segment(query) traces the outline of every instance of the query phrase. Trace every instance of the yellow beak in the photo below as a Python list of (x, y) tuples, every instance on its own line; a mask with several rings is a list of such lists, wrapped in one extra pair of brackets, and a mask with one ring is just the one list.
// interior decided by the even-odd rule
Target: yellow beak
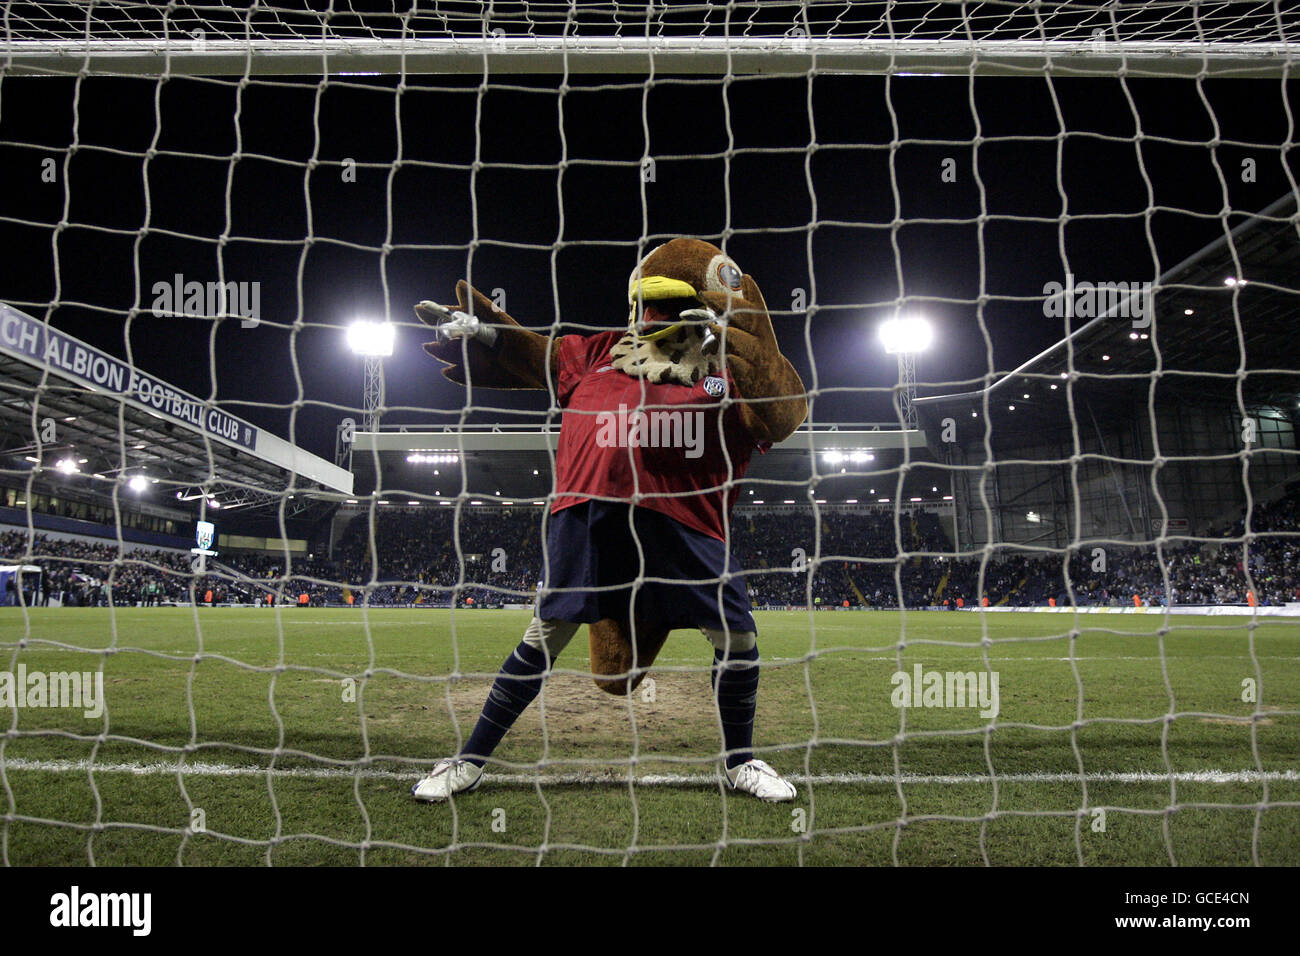
[[(662, 276), (648, 276), (634, 282), (629, 287), (629, 303), (634, 306), (639, 302), (680, 298), (695, 298), (697, 294), (695, 288), (685, 281)], [(637, 332), (637, 316), (635, 308), (628, 324), (641, 341), (654, 341), (674, 333), (681, 327), (681, 323), (675, 323), (649, 333)]]
[(694, 298), (697, 294), (695, 288), (685, 281), (662, 276), (651, 276), (642, 278), (629, 286), (629, 304), (635, 303), (639, 299), (645, 301), (674, 298)]

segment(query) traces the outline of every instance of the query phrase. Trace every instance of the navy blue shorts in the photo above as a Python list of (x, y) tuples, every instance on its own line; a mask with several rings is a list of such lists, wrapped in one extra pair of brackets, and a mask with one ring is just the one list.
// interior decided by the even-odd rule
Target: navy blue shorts
[[(632, 617), (663, 624), (671, 629), (703, 627), (757, 633), (740, 563), (730, 554), (724, 542), (691, 529), (657, 511), (625, 504), (592, 501), (571, 506), (549, 516), (547, 539), (548, 577), (536, 612), (541, 619), (588, 623), (610, 618), (627, 622)], [(644, 557), (644, 568), (635, 542), (639, 540)], [(637, 538), (628, 522), (630, 508)], [(725, 581), (720, 578), (727, 572), (737, 575)], [(646, 578), (664, 578), (666, 582), (650, 581)]]

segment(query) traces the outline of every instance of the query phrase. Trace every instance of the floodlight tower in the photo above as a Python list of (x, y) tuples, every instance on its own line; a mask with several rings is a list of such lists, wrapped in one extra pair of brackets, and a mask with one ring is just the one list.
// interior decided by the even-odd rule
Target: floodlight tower
[(383, 358), (392, 355), (395, 338), (395, 328), (390, 322), (377, 322), (361, 320), (353, 323), (347, 330), (348, 345), (354, 353), (364, 357), (363, 405), (365, 414), (363, 431), (375, 432), (378, 428), (379, 411), (384, 402)]
[(917, 425), (915, 405), (916, 395), (916, 368), (917, 356), (928, 348), (933, 339), (933, 329), (926, 319), (914, 316), (901, 316), (886, 321), (880, 326), (879, 336), (886, 353), (897, 355), (899, 382), (899, 407), (904, 426), (909, 429), (915, 429)]

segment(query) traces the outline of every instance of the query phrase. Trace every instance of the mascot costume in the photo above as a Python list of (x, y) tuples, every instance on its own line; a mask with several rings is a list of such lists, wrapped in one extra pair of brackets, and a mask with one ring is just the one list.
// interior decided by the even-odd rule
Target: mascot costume
[(808, 413), (803, 383), (779, 349), (767, 308), (755, 281), (721, 250), (702, 240), (677, 238), (651, 251), (632, 272), (627, 290), (631, 311), (626, 328), (590, 335), (546, 336), (527, 330), (462, 280), (457, 286), (458, 308), (421, 301), (415, 312), (439, 333), (424, 349), (446, 365), (445, 377), (475, 387), (552, 389), (563, 412), (556, 461), (555, 490), (546, 534), (545, 579), (531, 624), (496, 678), (474, 730), (457, 756), (441, 760), (411, 791), (418, 800), (439, 801), (481, 785), (484, 763), (536, 694), (551, 665), (583, 622), (589, 627), (591, 669), (597, 686), (612, 694), (626, 694), (638, 686), (673, 628), (699, 629), (714, 646), (712, 681), (722, 723), (726, 774), (732, 788), (770, 801), (793, 800), (795, 788), (751, 752), (760, 662), (748, 592), (726, 541), (730, 512), (752, 452), (789, 437)]

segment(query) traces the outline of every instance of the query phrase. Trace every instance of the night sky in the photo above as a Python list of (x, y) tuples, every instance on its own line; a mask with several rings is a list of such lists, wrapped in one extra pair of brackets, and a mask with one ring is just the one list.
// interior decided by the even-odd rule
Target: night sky
[[(329, 458), (337, 421), (361, 403), (362, 361), (346, 351), (342, 329), (356, 317), (403, 322), (387, 372), (388, 422), (457, 422), (466, 397), (418, 347), (430, 338), (411, 310), (422, 297), (451, 302), (455, 280), (470, 273), (482, 290), (505, 289), (507, 311), (533, 328), (559, 321), (563, 332), (623, 325), (627, 275), (643, 251), (673, 235), (694, 235), (723, 244), (766, 293), (782, 346), (813, 389), (813, 421), (889, 421), (896, 369), (875, 341), (875, 325), (904, 305), (935, 322), (939, 343), (921, 361), (922, 394), (968, 389), (989, 373), (1013, 368), (1063, 337), (1062, 320), (1043, 318), (1042, 287), (1070, 272), (1087, 281), (1147, 281), (1291, 189), (1284, 163), (1298, 86), (1274, 80), (1156, 81), (844, 76), (707, 78), (571, 77), (562, 96), (558, 76), (412, 77), (400, 98), (390, 77), (259, 78), (241, 90), (235, 79), (16, 78), (0, 81), (0, 239), (6, 254), (0, 298), (41, 318), (57, 296), (56, 326), (154, 373)], [(261, 326), (150, 315), (157, 281), (218, 279), (218, 236), (227, 279), (261, 282)], [(545, 409), (541, 394), (477, 391), (475, 421), (502, 420), (505, 410)], [(57, 162), (58, 183), (40, 181), (45, 158)], [(342, 182), (341, 160), (356, 160), (356, 182)], [(642, 183), (642, 157), (654, 158), (654, 181)], [(1241, 181), (1246, 158), (1256, 161), (1256, 182)], [(957, 182), (940, 178), (949, 157)], [(792, 311), (801, 288), (809, 308)]]

